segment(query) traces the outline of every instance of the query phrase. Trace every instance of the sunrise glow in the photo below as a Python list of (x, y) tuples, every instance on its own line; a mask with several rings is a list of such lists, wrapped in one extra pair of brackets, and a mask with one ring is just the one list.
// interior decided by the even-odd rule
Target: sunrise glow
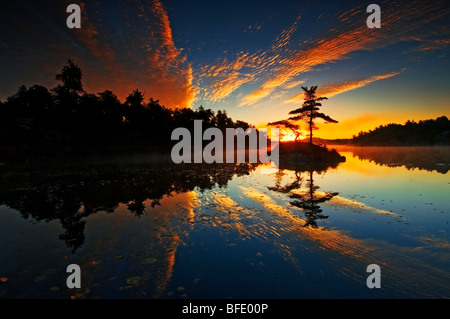
[[(4, 100), (22, 84), (54, 85), (54, 74), (68, 58), (74, 59), (84, 71), (84, 89), (90, 92), (113, 91), (122, 102), (130, 92), (137, 88), (144, 93), (145, 100), (152, 98), (169, 108), (197, 108), (201, 106), (215, 110), (225, 109), (232, 118), (248, 122), (258, 127), (266, 127), (268, 122), (286, 118), (289, 111), (300, 106), (303, 101), (302, 86), (319, 85), (319, 95), (329, 97), (323, 104), (323, 112), (340, 122), (332, 125), (317, 123), (319, 128), (314, 136), (324, 138), (347, 138), (386, 123), (435, 118), (448, 111), (450, 97), (448, 72), (449, 31), (444, 26), (450, 12), (446, 2), (400, 1), (378, 3), (382, 11), (382, 28), (370, 30), (366, 24), (365, 4), (356, 2), (343, 4), (329, 3), (321, 5), (300, 1), (292, 1), (287, 8), (282, 8), (275, 2), (236, 2), (182, 3), (160, 0), (141, 0), (116, 6), (106, 1), (81, 1), (82, 29), (61, 28), (65, 18), (62, 14), (70, 0), (42, 4), (44, 8), (37, 14), (32, 1), (26, 1), (18, 5), (6, 4), (1, 13), (2, 23), (10, 25), (8, 29), (2, 28), (2, 43), (13, 49), (1, 51), (2, 73), (0, 99)], [(25, 27), (12, 13), (17, 9), (28, 23)], [(294, 135), (284, 131), (282, 140), (294, 140)], [(23, 57), (20, 63), (13, 62), (18, 55)], [(49, 28), (39, 28), (44, 20)]]

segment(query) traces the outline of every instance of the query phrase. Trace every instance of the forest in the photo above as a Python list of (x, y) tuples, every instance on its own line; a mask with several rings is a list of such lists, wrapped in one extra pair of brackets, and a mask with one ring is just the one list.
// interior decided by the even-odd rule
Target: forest
[(366, 132), (361, 132), (348, 142), (352, 144), (363, 146), (429, 146), (450, 145), (450, 121), (446, 116), (442, 116), (435, 119), (422, 120), (418, 122), (412, 121), (408, 121), (404, 124), (392, 124), (382, 125), (373, 130)]
[(81, 152), (94, 153), (114, 151), (157, 150), (166, 150), (171, 148), (171, 132), (178, 127), (193, 129), (193, 120), (203, 120), (203, 128), (216, 127), (222, 130), (230, 127), (247, 129), (254, 126), (242, 121), (233, 121), (224, 110), (212, 111), (201, 106), (194, 110), (190, 108), (171, 109), (162, 105), (151, 97), (146, 100), (145, 94), (137, 89), (131, 92), (122, 103), (113, 92), (108, 90), (97, 93), (89, 93), (84, 90), (82, 81), (83, 75), (81, 68), (69, 59), (60, 72), (54, 77), (60, 82), (56, 87), (49, 89), (41, 85), (21, 86), (15, 94), (0, 102), (0, 162), (14, 154), (40, 154), (45, 155)]

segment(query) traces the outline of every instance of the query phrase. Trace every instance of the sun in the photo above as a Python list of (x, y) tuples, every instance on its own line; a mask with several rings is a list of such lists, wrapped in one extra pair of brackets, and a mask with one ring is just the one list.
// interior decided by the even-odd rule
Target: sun
[[(279, 132), (280, 142), (291, 142), (295, 141), (295, 135), (291, 130), (283, 127), (279, 127), (281, 128), (278, 128)], [(259, 125), (258, 127), (257, 125), (257, 129), (268, 128), (267, 133), (267, 134), (270, 139), (271, 135), (271, 131), (274, 127), (272, 126), (268, 127), (263, 125)], [(301, 130), (299, 138), (299, 140), (303, 139), (308, 136), (309, 133), (307, 131)]]
[(285, 142), (294, 141), (295, 139), (295, 135), (291, 130), (287, 129), (285, 129), (281, 128), (279, 133), (280, 135), (280, 142)]
[[(296, 136), (295, 135), (292, 131), (292, 130), (284, 128), (280, 128), (279, 134), (280, 136), (280, 142), (288, 142), (295, 141)], [(299, 141), (307, 137), (309, 133), (307, 131), (301, 130), (300, 133), (298, 140)]]

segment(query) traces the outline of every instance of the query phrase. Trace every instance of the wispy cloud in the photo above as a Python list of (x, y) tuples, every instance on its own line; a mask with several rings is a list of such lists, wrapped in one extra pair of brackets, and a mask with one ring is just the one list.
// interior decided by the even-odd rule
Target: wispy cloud
[(154, 15), (158, 18), (159, 31), (159, 35), (162, 43), (162, 49), (166, 51), (166, 54), (163, 56), (169, 61), (175, 61), (179, 55), (179, 50), (175, 46), (172, 35), (172, 30), (170, 26), (170, 23), (168, 15), (160, 0), (152, 0), (152, 11)]
[[(145, 93), (146, 98), (152, 97), (159, 100), (163, 105), (172, 108), (190, 107), (195, 98), (196, 90), (193, 84), (193, 71), (182, 52), (175, 44), (168, 14), (160, 0), (136, 1), (134, 6), (127, 6), (127, 11), (121, 13), (126, 22), (126, 35), (122, 39), (122, 47), (118, 46), (107, 31), (98, 22), (95, 27), (89, 20), (89, 7), (82, 7), (87, 11), (84, 15), (83, 27), (80, 31), (79, 40), (89, 51), (96, 60), (97, 64), (85, 63), (93, 66), (88, 70), (86, 80), (89, 84), (87, 88), (95, 91), (100, 89), (112, 89), (122, 100), (134, 89), (138, 88)], [(129, 49), (129, 55), (124, 55), (119, 53), (124, 47)], [(102, 3), (96, 5), (101, 7)]]
[[(399, 72), (393, 72), (385, 74), (371, 76), (367, 78), (363, 79), (351, 80), (340, 83), (333, 83), (324, 85), (319, 88), (318, 95), (323, 96), (330, 97), (352, 90), (363, 87), (373, 82), (393, 77), (399, 75), (401, 71)], [(295, 95), (289, 98), (286, 102), (296, 102), (303, 101), (304, 96), (302, 91), (301, 93)]]
[(281, 61), (282, 65), (279, 71), (271, 78), (267, 80), (258, 88), (243, 98), (242, 104), (246, 104), (250, 105), (255, 103), (271, 94), (277, 88), (284, 85), (297, 76), (312, 70), (315, 66), (343, 59), (351, 52), (362, 49), (369, 43), (376, 41), (371, 37), (361, 38), (361, 29), (356, 29), (340, 34), (333, 38), (319, 40), (319, 41), (306, 50), (298, 52), (292, 56)]
[[(381, 29), (368, 29), (365, 23), (361, 23), (359, 12), (365, 12), (361, 5), (341, 15), (339, 19), (339, 26), (332, 28), (328, 33), (314, 40), (307, 41), (304, 46), (297, 49), (295, 53), (285, 58), (281, 58), (277, 62), (279, 66), (269, 77), (265, 79), (259, 87), (243, 97), (241, 105), (251, 105), (270, 95), (278, 88), (285, 85), (299, 76), (311, 71), (317, 66), (335, 62), (348, 58), (351, 53), (362, 50), (371, 50), (384, 47), (395, 42), (411, 39), (424, 25), (449, 14), (450, 10), (443, 2), (433, 3), (426, 3), (415, 1), (407, 4), (396, 2), (387, 6), (383, 14), (383, 24)], [(358, 83), (353, 83), (353, 89), (383, 78), (374, 77)], [(346, 91), (352, 87), (347, 86)]]
[(288, 45), (292, 36), (296, 31), (298, 27), (301, 16), (298, 16), (294, 23), (288, 28), (282, 31), (275, 40), (273, 45), (272, 46), (272, 50), (275, 51)]
[(234, 60), (228, 61), (226, 58), (213, 65), (204, 66), (201, 71), (201, 75), (200, 75), (209, 88), (205, 98), (211, 101), (219, 101), (225, 99), (243, 85), (252, 81), (255, 79), (258, 67), (261, 65), (261, 58), (254, 54), (252, 55), (246, 52), (239, 52)]
[[(401, 41), (417, 41), (417, 52), (433, 52), (441, 48), (449, 48), (449, 29), (431, 34), (425, 26), (450, 15), (450, 8), (445, 1), (381, 1), (382, 13), (382, 29), (367, 29), (365, 22), (365, 6), (361, 4), (336, 16), (324, 33), (308, 38), (301, 31), (312, 18), (305, 13), (286, 23), (285, 28), (258, 50), (248, 50), (217, 58), (214, 63), (195, 67), (190, 63), (187, 55), (174, 38), (170, 17), (162, 0), (136, 0), (112, 5), (105, 0), (79, 1), (82, 11), (82, 30), (70, 30), (65, 27), (65, 7), (72, 1), (68, 0), (57, 1), (43, 0), (38, 3), (28, 0), (7, 2), (0, 12), (2, 22), (9, 27), (0, 29), (0, 61), (3, 70), (8, 66), (0, 95), (4, 96), (22, 84), (31, 85), (35, 83), (46, 85), (54, 85), (54, 76), (66, 58), (72, 58), (83, 68), (85, 89), (93, 93), (110, 88), (123, 100), (131, 90), (138, 88), (146, 93), (145, 98), (154, 97), (169, 107), (190, 107), (198, 96), (207, 101), (215, 102), (234, 97), (241, 106), (251, 105), (256, 106), (266, 98), (273, 98), (289, 100), (293, 98), (288, 92), (303, 83), (310, 73), (329, 66), (332, 71), (333, 64), (345, 59), (350, 59), (355, 52), (380, 48)], [(328, 85), (328, 93), (335, 95), (383, 79), (382, 75)], [(251, 25), (248, 31), (263, 30), (271, 19)]]
[[(246, 84), (253, 82), (264, 77), (274, 69), (276, 69), (281, 58), (282, 51), (288, 46), (293, 33), (297, 30), (301, 17), (299, 16), (291, 26), (281, 32), (274, 40), (270, 49), (266, 51), (261, 50), (255, 53), (245, 52), (239, 52), (233, 60), (223, 59), (214, 64), (204, 66), (199, 74), (203, 79), (203, 83), (205, 83), (207, 88), (206, 99), (212, 101), (218, 101), (228, 97), (237, 90)], [(261, 98), (266, 97), (265, 92), (261, 92), (264, 96), (259, 97)]]
[(367, 85), (373, 82), (385, 79), (387, 79), (398, 75), (402, 72), (392, 72), (387, 74), (375, 75), (365, 79), (358, 80), (348, 81), (341, 83), (330, 84), (324, 86), (320, 89), (319, 94), (324, 96), (331, 97), (335, 95), (359, 88)]
[(287, 83), (282, 87), (287, 90), (292, 89), (299, 86), (304, 83), (306, 82), (303, 80), (299, 80), (297, 81), (292, 81)]
[(450, 47), (450, 38), (446, 38), (448, 39), (437, 39), (427, 40), (416, 49), (418, 51), (429, 53), (431, 53), (439, 50), (446, 49), (449, 45)]
[(110, 63), (115, 61), (115, 54), (111, 47), (108, 43), (104, 42), (100, 42), (99, 36), (99, 32), (96, 26), (91, 22), (87, 8), (85, 2), (78, 2), (82, 13), (81, 18), (82, 29), (75, 29), (71, 30), (79, 41), (94, 57), (98, 59), (102, 59), (107, 62)]
[[(193, 72), (192, 67), (188, 62), (181, 49), (177, 48), (173, 39), (173, 34), (168, 14), (160, 0), (149, 0), (145, 1), (136, 1), (136, 7), (131, 12), (134, 16), (129, 17), (127, 21), (128, 25), (127, 30), (130, 34), (126, 39), (125, 45), (133, 50), (129, 53), (135, 60), (132, 66), (123, 57), (117, 64), (129, 66), (125, 74), (127, 83), (131, 83), (145, 92), (147, 99), (151, 96), (160, 100), (161, 104), (171, 108), (190, 107), (195, 99), (196, 89), (193, 84)], [(117, 83), (118, 89), (120, 89), (120, 83)]]

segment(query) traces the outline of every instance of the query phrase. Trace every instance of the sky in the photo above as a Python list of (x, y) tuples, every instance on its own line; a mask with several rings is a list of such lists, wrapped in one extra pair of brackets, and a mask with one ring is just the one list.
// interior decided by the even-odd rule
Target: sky
[[(82, 68), (85, 91), (95, 93), (111, 89), (122, 101), (136, 88), (144, 92), (146, 99), (152, 98), (169, 108), (191, 107), (195, 109), (201, 105), (216, 111), (225, 109), (230, 117), (248, 122), (259, 127), (265, 127), (267, 123), (288, 118), (288, 112), (299, 107), (303, 102), (302, 86), (318, 85), (318, 95), (328, 97), (320, 110), (337, 120), (338, 124), (319, 124), (315, 136), (326, 138), (349, 138), (361, 131), (366, 131), (383, 124), (423, 120), (449, 114), (450, 106), (450, 3), (446, 1), (371, 1), (231, 0), (225, 1), (201, 0), (145, 0), (123, 1), (113, 0), (57, 1), (7, 0), (0, 6), (0, 101), (14, 94), (19, 86), (38, 84), (51, 88), (57, 85), (55, 77), (69, 57)], [(73, 2), (81, 7), (81, 29), (68, 29), (66, 7)], [(369, 29), (366, 24), (367, 5), (377, 3), (381, 9), (381, 28)]]

